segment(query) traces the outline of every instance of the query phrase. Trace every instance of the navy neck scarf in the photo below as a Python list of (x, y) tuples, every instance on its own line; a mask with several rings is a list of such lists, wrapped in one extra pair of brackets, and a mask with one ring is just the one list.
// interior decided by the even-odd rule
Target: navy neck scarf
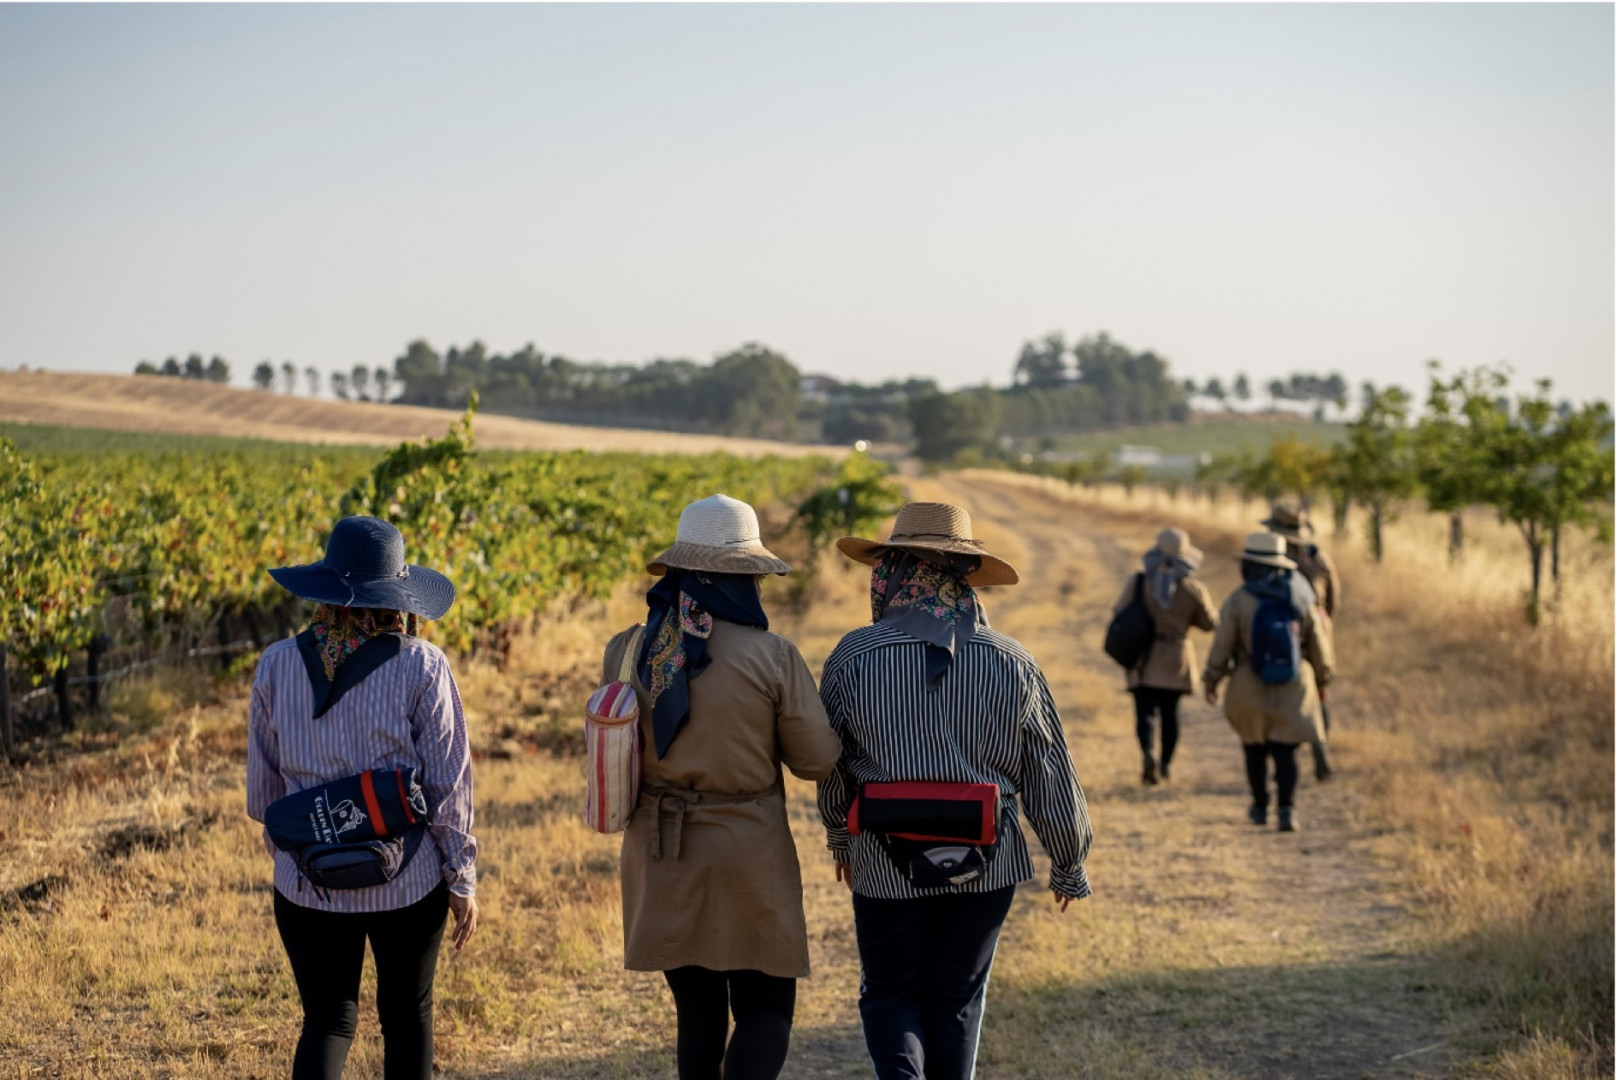
[(648, 613), (643, 645), (637, 663), (637, 674), (653, 698), (652, 723), (658, 759), (662, 758), (689, 717), (689, 681), (698, 677), (710, 663), (707, 644), (716, 619), (767, 630), (768, 622), (754, 576), (671, 569), (647, 593)]

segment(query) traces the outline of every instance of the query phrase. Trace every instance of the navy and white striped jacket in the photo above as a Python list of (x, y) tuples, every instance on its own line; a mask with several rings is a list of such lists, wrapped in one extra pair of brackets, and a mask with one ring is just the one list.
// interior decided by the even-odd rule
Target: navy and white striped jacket
[[(818, 802), (833, 857), (852, 864), (855, 891), (874, 898), (903, 899), (949, 891), (984, 892), (1033, 878), (1033, 865), (1020, 821), (1023, 812), (1052, 859), (1050, 889), (1074, 900), (1091, 894), (1083, 866), (1093, 838), (1085, 800), (1046, 680), (1032, 657), (1013, 639), (982, 625), (968, 643), (957, 649), (950, 670), (929, 690), (925, 680), (925, 643), (878, 622), (846, 634), (824, 665), (820, 692), (832, 726), (842, 740), (843, 752), (835, 773), (818, 786)], [(993, 783), (1000, 787), (1001, 813), (999, 848), (984, 877), (953, 890), (915, 889), (896, 869), (877, 845), (865, 836), (848, 836), (847, 810), (860, 782), (929, 781)]]

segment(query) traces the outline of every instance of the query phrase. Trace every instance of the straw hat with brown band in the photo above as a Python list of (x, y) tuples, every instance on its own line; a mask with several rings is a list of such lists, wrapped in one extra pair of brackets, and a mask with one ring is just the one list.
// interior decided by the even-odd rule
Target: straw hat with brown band
[(1287, 502), (1277, 502), (1272, 505), (1270, 516), (1259, 523), (1275, 533), (1296, 541), (1301, 541), (1313, 535), (1315, 531), (1305, 510), (1294, 504)]
[(1011, 565), (987, 551), (980, 541), (971, 538), (972, 527), (969, 514), (960, 507), (938, 502), (911, 502), (899, 510), (888, 540), (884, 541), (845, 537), (837, 541), (837, 548), (850, 559), (872, 566), (878, 565), (886, 551), (896, 549), (919, 553), (938, 552), (975, 557), (980, 560), (980, 567), (966, 579), (970, 586), (1010, 585), (1019, 582), (1019, 575)]
[(1286, 556), (1287, 542), (1284, 536), (1271, 532), (1248, 533), (1242, 555), (1243, 561), (1289, 570), (1297, 570), (1297, 564)]

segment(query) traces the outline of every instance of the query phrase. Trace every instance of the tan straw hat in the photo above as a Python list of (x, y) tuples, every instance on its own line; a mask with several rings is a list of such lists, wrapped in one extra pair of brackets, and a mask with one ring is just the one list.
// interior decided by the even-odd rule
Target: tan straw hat
[(1186, 531), (1178, 527), (1167, 527), (1159, 533), (1156, 542), (1156, 548), (1165, 556), (1178, 559), (1192, 569), (1198, 569), (1202, 563), (1205, 553), (1193, 546)]
[(751, 574), (787, 574), (791, 568), (763, 545), (756, 513), (750, 505), (722, 494), (717, 494), (690, 504), (681, 512), (675, 543), (650, 561), (646, 569), (659, 577), (672, 568), (720, 573)]
[(1259, 532), (1249, 534), (1246, 539), (1242, 560), (1289, 570), (1297, 570), (1297, 563), (1286, 557), (1287, 543), (1286, 538), (1274, 532)]
[(1259, 522), (1275, 533), (1299, 541), (1314, 534), (1314, 529), (1310, 522), (1306, 511), (1294, 504), (1286, 502), (1272, 504), (1270, 517)]
[(1019, 582), (1019, 576), (1012, 566), (987, 551), (979, 541), (971, 538), (971, 519), (966, 511), (950, 504), (933, 502), (914, 502), (904, 505), (898, 512), (890, 537), (884, 542), (848, 536), (837, 541), (837, 548), (851, 559), (871, 566), (878, 565), (883, 554), (890, 548), (918, 552), (942, 552), (979, 558), (981, 565), (966, 581), (973, 586), (1009, 585)]

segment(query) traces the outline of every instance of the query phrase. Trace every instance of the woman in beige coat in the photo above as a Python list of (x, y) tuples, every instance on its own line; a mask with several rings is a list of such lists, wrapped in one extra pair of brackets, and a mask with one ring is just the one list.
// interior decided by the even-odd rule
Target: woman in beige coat
[(752, 507), (719, 494), (684, 508), (675, 544), (648, 565), (662, 579), (649, 591), (647, 623), (615, 635), (607, 647), (602, 668), (606, 679), (616, 678), (625, 650), (635, 641), (634, 686), (640, 701), (643, 761), (640, 798), (625, 834), (621, 863), (626, 968), (663, 972), (676, 1002), (680, 1080), (777, 1077), (787, 1056), (797, 980), (810, 971), (800, 872), (786, 811), (781, 765), (807, 781), (820, 781), (832, 772), (841, 753), (807, 666), (792, 643), (769, 632), (758, 589), (762, 576), (791, 569), (763, 546)]
[[(1320, 693), (1333, 676), (1334, 658), (1328, 618), (1319, 611), (1315, 594), (1286, 554), (1286, 539), (1274, 533), (1249, 534), (1241, 564), (1245, 584), (1225, 601), (1203, 677), (1207, 701), (1216, 706), (1221, 682), (1230, 678), (1224, 713), (1242, 742), (1253, 801), (1247, 815), (1254, 824), (1267, 825), (1267, 761), (1273, 759), (1278, 799), (1279, 831), (1294, 831), (1297, 823), (1292, 809), (1298, 772), (1294, 753), (1299, 744), (1323, 739)], [(1286, 618), (1270, 619), (1269, 613), (1278, 611)]]
[(1198, 672), (1194, 649), (1187, 636), (1191, 627), (1213, 632), (1219, 623), (1206, 587), (1192, 576), (1202, 563), (1203, 553), (1192, 545), (1186, 531), (1171, 526), (1159, 534), (1155, 545), (1143, 556), (1143, 571), (1130, 577), (1112, 611), (1118, 614), (1139, 596), (1155, 624), (1155, 641), (1142, 666), (1127, 671), (1128, 687), (1135, 701), (1136, 731), (1143, 757), (1142, 783), (1152, 786), (1158, 782), (1158, 760), (1153, 754), (1152, 716), (1161, 716), (1160, 780), (1170, 778), (1170, 766), (1179, 736), (1178, 699), (1197, 690)]

